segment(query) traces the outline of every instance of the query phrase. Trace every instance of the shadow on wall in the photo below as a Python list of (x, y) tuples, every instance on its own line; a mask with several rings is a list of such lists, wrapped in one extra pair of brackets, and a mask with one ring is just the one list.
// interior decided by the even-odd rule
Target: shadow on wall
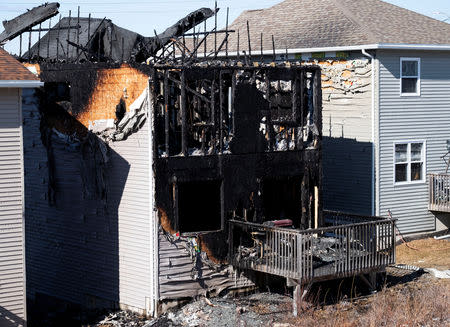
[(359, 142), (354, 139), (343, 138), (323, 137), (323, 204), (325, 209), (360, 214), (371, 215), (372, 163), (372, 142)]
[[(88, 308), (113, 308), (119, 301), (118, 209), (130, 168), (129, 163), (81, 124), (57, 104), (46, 103), (33, 92), (24, 93), (23, 108), (24, 123), (26, 230), (27, 294), (32, 304), (39, 308), (51, 308), (44, 303), (53, 297)], [(45, 319), (46, 313), (40, 309), (38, 315), (32, 323)], [(30, 313), (37, 311), (30, 308)]]
[(10, 311), (0, 306), (0, 326), (3, 327), (13, 327), (22, 326), (26, 323), (25, 322), (23, 318), (19, 317)]

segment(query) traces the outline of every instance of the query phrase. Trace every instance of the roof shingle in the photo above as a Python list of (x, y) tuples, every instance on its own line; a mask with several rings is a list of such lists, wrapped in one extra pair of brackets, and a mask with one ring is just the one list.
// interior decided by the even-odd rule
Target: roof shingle
[(33, 74), (18, 61), (8, 53), (4, 49), (0, 48), (0, 81), (10, 80), (31, 81), (35, 81), (40, 79)]
[[(233, 22), (229, 28), (240, 32), (240, 49), (245, 51), (248, 47), (247, 30), (247, 20), (250, 26), (252, 51), (260, 51), (261, 33), (263, 33), (263, 48), (269, 51), (272, 47), (271, 35), (274, 35), (276, 49), (293, 49), (327, 47), (337, 47), (384, 43), (397, 44), (411, 44), (450, 45), (450, 24), (445, 23), (403, 8), (378, 0), (286, 0), (267, 9), (245, 11)], [(237, 50), (237, 33), (232, 33), (229, 39), (229, 51)]]

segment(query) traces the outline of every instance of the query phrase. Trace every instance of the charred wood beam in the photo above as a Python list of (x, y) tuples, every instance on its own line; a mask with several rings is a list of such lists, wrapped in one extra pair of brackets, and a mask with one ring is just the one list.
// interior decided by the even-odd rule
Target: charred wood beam
[(170, 71), (166, 70), (164, 76), (164, 106), (165, 134), (165, 149), (167, 156), (170, 156), (169, 139), (170, 114), (169, 107), (169, 79), (168, 81), (169, 76), (169, 72)]
[(181, 100), (180, 107), (181, 112), (182, 130), (182, 154), (185, 156), (189, 155), (188, 154), (187, 143), (187, 136), (188, 138), (187, 131), (187, 121), (186, 94), (186, 87), (185, 73), (184, 69), (181, 73), (181, 89), (180, 102)]
[[(101, 25), (102, 26), (106, 19), (106, 17), (105, 16), (97, 27), (93, 34), (91, 35), (86, 44), (87, 53), (96, 55), (95, 54), (91, 52), (91, 43), (97, 34), (97, 33), (100, 29)], [(99, 58), (100, 57), (99, 52), (100, 49), (98, 49), (97, 58)], [(77, 56), (76, 61), (78, 61), (79, 57), (81, 54), (81, 53)], [(90, 33), (90, 19), (89, 20), (89, 35)], [(100, 44), (100, 34), (99, 36), (99, 46)], [(58, 31), (58, 36), (59, 34), (59, 29)], [(89, 58), (85, 58), (88, 60), (89, 60)], [(58, 27), (60, 24), (59, 22)], [(88, 17), (90, 18), (90, 16)]]
[(218, 55), (218, 54), (221, 50), (225, 44), (228, 44), (228, 40), (229, 34), (226, 35), (226, 36), (219, 47), (215, 53), (214, 59), (216, 59)]
[(11, 40), (18, 36), (24, 32), (29, 31), (32, 27), (37, 25), (58, 14), (59, 3), (53, 2), (55, 3), (48, 3), (34, 8), (22, 14), (11, 20), (2, 22), (5, 30), (0, 34), (0, 43), (4, 41)]
[(211, 34), (220, 34), (233, 33), (236, 31), (234, 30), (221, 30), (217, 31), (211, 30), (213, 31), (201, 32), (199, 31), (194, 34), (195, 33), (187, 33), (183, 35), (187, 37), (190, 36), (205, 35), (207, 36)]
[[(79, 26), (80, 18), (80, 6), (78, 6), (77, 19), (77, 26)], [(80, 34), (78, 29), (77, 28), (76, 35), (76, 42), (78, 46), (79, 43), (79, 34)], [(77, 58), (79, 57), (79, 49), (78, 47), (76, 48)], [(77, 61), (78, 63), (78, 60)]]
[[(68, 25), (69, 28), (67, 30), (67, 40), (70, 40), (70, 32), (71, 28), (70, 30), (71, 20), (71, 10), (69, 10)], [(66, 58), (68, 61), (69, 57), (69, 45), (67, 42), (66, 53), (66, 57), (68, 58)]]
[(215, 108), (215, 80), (212, 81), (211, 90), (211, 124), (213, 125), (212, 130), (212, 137), (213, 153), (215, 153), (216, 147), (216, 130), (215, 125), (216, 127)]
[[(268, 136), (268, 140), (269, 150), (272, 151), (274, 147), (274, 137), (272, 120), (271, 113), (271, 108), (269, 104), (269, 111), (266, 117), (266, 121)], [(270, 96), (270, 89), (271, 89), (270, 85), (270, 80), (268, 75), (266, 72), (265, 76), (266, 90), (266, 98), (269, 102)]]
[[(60, 27), (60, 30), (73, 29), (77, 29), (81, 28), (81, 25), (77, 24), (78, 25), (64, 26)], [(48, 31), (53, 30), (53, 28), (49, 28), (51, 27), (47, 28), (43, 28), (31, 29), (31, 32), (33, 32)]]
[[(191, 56), (189, 57), (188, 61), (190, 61), (198, 51), (198, 50), (203, 43), (207, 44), (206, 43), (206, 40), (209, 35), (215, 31), (213, 29), (213, 31), (205, 33), (205, 37), (198, 43), (192, 52)], [(206, 51), (205, 53), (205, 58), (206, 56)]]
[[(206, 97), (195, 90), (186, 85), (185, 84), (185, 89), (193, 94), (207, 103), (211, 103), (211, 100)], [(169, 75), (168, 74), (168, 79), (173, 82), (180, 86), (182, 85), (182, 82), (173, 77)]]
[(223, 75), (224, 71), (221, 71), (219, 77), (219, 150), (221, 154), (223, 151), (223, 136), (224, 138), (223, 131), (223, 114), (224, 96), (223, 92), (224, 86)]
[(155, 37), (151, 38), (149, 42), (139, 49), (135, 55), (136, 61), (145, 61), (148, 57), (153, 56), (164, 46), (171, 42), (172, 39), (178, 37), (183, 36), (183, 34), (199, 24), (205, 21), (216, 13), (214, 11), (208, 8), (202, 8), (191, 13), (167, 29), (156, 38)]
[(85, 46), (84, 48), (83, 46), (69, 40), (66, 40), (67, 43), (72, 46), (84, 51), (88, 52), (88, 50)]

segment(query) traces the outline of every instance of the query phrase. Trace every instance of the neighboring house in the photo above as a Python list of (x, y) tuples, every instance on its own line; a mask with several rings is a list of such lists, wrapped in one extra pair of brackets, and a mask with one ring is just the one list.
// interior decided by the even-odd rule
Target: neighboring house
[[(322, 68), (324, 157), (324, 208), (385, 216), (391, 211), (402, 233), (435, 231), (448, 228), (450, 215), (439, 211), (449, 211), (448, 206), (433, 206), (437, 211), (429, 211), (429, 185), (427, 174), (445, 172), (446, 164), (442, 158), (447, 152), (447, 142), (450, 138), (450, 25), (408, 10), (377, 0), (288, 0), (267, 9), (244, 11), (228, 28), (237, 31), (229, 35), (228, 55), (242, 60), (274, 60), (281, 61), (288, 60), (319, 64)], [(448, 197), (448, 191), (434, 197), (445, 202)], [(249, 41), (247, 37), (247, 21), (250, 31), (251, 58), (249, 58)], [(432, 191), (443, 185), (444, 181), (436, 181)], [(273, 34), (275, 49), (271, 46)]]
[(39, 87), (43, 84), (35, 76), (4, 50), (0, 47), (0, 326), (22, 326), (26, 323), (25, 264), (24, 215), (24, 177), (22, 123), (22, 89)]

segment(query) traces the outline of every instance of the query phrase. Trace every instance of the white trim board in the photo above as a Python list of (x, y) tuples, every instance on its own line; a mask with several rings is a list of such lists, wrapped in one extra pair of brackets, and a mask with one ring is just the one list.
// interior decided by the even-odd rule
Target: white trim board
[(0, 80), (0, 88), (35, 88), (43, 86), (44, 84), (43, 82), (35, 80)]
[[(279, 49), (275, 49), (275, 54), (292, 54), (301, 53), (322, 52), (345, 51), (368, 50), (386, 49), (407, 50), (422, 50), (445, 51), (450, 51), (450, 44), (446, 45), (420, 44), (407, 44), (381, 43), (379, 44), (371, 44), (348, 46), (317, 47), (311, 48), (297, 48)], [(268, 50), (263, 50), (262, 55), (273, 55), (274, 51), (272, 49)], [(229, 52), (228, 55), (232, 57), (237, 56), (237, 51)], [(218, 53), (219, 58), (220, 57), (226, 56), (226, 52), (222, 52)], [(254, 51), (255, 55), (261, 55), (261, 51)], [(240, 55), (242, 55), (243, 51), (239, 51)], [(200, 53), (197, 57), (203, 57)], [(248, 51), (244, 49), (242, 50)]]

